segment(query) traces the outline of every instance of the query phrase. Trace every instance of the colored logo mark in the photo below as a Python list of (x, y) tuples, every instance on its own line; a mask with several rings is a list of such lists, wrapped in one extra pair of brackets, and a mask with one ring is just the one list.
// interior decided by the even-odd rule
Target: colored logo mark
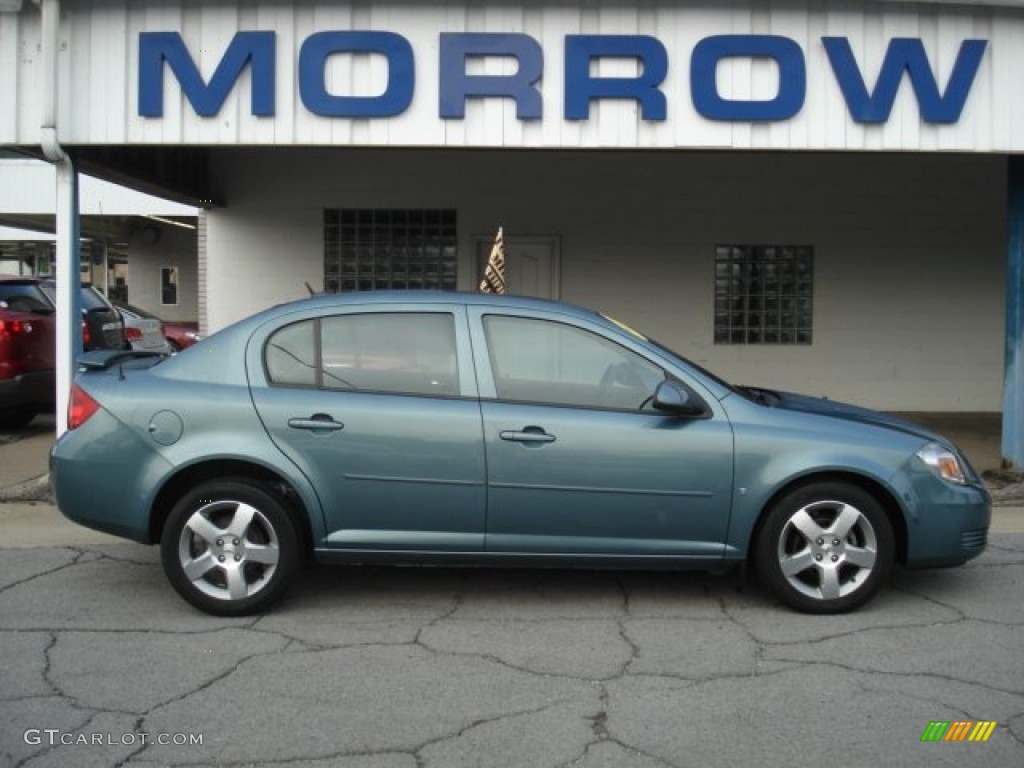
[(961, 742), (965, 741), (982, 742), (988, 741), (996, 726), (998, 721), (931, 721), (924, 731), (920, 740), (924, 742), (952, 741)]

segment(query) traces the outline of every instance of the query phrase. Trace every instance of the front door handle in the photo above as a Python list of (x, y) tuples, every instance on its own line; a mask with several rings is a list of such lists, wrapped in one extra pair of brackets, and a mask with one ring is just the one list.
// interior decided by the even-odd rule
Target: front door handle
[(288, 420), (288, 426), (294, 429), (329, 432), (337, 431), (344, 428), (344, 424), (335, 420), (327, 414), (322, 413), (318, 413), (306, 418), (292, 418)]
[(555, 441), (556, 437), (548, 433), (539, 427), (526, 427), (521, 431), (501, 431), (498, 436), (505, 441), (525, 443), (550, 443)]

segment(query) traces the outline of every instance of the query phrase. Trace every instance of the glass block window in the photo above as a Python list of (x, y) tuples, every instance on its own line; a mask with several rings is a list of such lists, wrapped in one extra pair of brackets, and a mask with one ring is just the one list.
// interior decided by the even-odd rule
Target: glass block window
[(324, 283), (326, 292), (332, 293), (392, 289), (455, 289), (457, 270), (456, 239), (456, 212), (451, 210), (328, 209), (324, 213), (325, 241)]
[(807, 345), (812, 343), (814, 248), (810, 246), (721, 245), (716, 248), (715, 281), (715, 323), (714, 336), (716, 344), (774, 344)]

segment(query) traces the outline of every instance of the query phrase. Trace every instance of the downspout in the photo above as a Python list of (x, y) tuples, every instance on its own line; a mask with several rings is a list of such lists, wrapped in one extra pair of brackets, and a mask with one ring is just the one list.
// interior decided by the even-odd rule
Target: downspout
[(60, 0), (36, 0), (41, 6), (42, 119), (40, 129), (40, 145), (45, 158), (54, 165), (56, 173), (56, 332), (56, 424), (58, 437), (67, 431), (70, 392), (78, 356), (82, 349), (80, 303), (80, 244), (78, 177), (73, 161), (59, 143), (57, 125), (59, 92), (58, 65), (60, 22)]

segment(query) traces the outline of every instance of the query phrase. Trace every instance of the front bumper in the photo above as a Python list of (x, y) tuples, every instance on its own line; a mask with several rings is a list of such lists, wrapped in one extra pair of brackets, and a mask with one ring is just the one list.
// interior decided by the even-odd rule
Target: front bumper
[(912, 492), (903, 497), (908, 503), (907, 526), (908, 540), (906, 565), (911, 568), (947, 567), (960, 565), (982, 554), (987, 544), (987, 536), (991, 521), (991, 499), (986, 489), (981, 485), (955, 486), (930, 474), (912, 476)]

